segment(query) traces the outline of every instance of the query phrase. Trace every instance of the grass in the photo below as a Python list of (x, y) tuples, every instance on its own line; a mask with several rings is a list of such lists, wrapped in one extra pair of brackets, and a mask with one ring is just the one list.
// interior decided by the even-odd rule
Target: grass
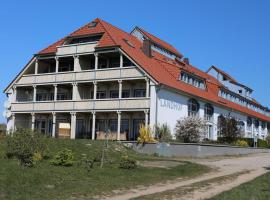
[(225, 192), (222, 193), (210, 199), (213, 200), (233, 200), (235, 199), (240, 200), (244, 200), (248, 199), (253, 200), (269, 200), (270, 198), (270, 187), (269, 189), (270, 183), (270, 172), (267, 173), (257, 178), (252, 181), (242, 184), (239, 186), (229, 191)]
[(122, 156), (126, 155), (139, 161), (148, 160), (167, 160), (164, 158), (160, 158), (138, 154), (122, 145), (115, 142), (110, 142), (106, 159), (111, 162), (106, 164), (101, 169), (97, 163), (89, 173), (84, 166), (79, 164), (83, 154), (100, 156), (104, 142), (100, 141), (78, 140), (66, 140), (48, 139), (49, 157), (52, 157), (58, 151), (64, 148), (67, 148), (73, 151), (75, 155), (76, 164), (71, 167), (65, 167), (53, 166), (49, 164), (49, 160), (44, 160), (33, 168), (22, 167), (16, 159), (6, 159), (4, 156), (5, 149), (4, 140), (0, 141), (0, 199), (25, 199), (29, 200), (36, 199), (65, 199), (74, 196), (80, 196), (84, 195), (89, 196), (105, 194), (109, 194), (114, 190), (132, 188), (143, 185), (148, 185), (181, 177), (189, 177), (201, 174), (210, 170), (205, 166), (186, 162), (174, 167), (168, 169), (156, 168), (151, 168), (139, 166), (133, 170), (119, 169), (119, 162)]

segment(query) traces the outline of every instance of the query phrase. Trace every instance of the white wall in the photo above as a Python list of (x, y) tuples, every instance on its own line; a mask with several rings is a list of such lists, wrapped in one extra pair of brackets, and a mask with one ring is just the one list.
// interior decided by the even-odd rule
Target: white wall
[[(156, 123), (160, 124), (167, 123), (170, 127), (172, 134), (174, 134), (174, 130), (177, 120), (182, 119), (188, 116), (188, 108), (187, 104), (190, 97), (183, 95), (164, 89), (157, 90), (155, 86), (151, 86), (151, 90), (150, 93), (151, 97), (150, 116), (150, 126), (153, 127)], [(214, 108), (213, 121), (214, 122), (209, 124), (213, 126), (211, 139), (216, 141), (217, 137), (217, 128), (218, 116), (222, 114), (223, 115), (228, 116), (228, 115), (244, 122), (245, 126), (245, 137), (249, 137), (253, 134), (248, 135), (246, 131), (247, 117), (246, 115), (238, 112), (233, 111), (224, 107), (219, 106), (212, 104)], [(209, 102), (199, 100), (195, 98), (200, 104), (199, 116), (203, 118), (204, 116), (204, 105)], [(157, 104), (155, 103), (157, 98)]]

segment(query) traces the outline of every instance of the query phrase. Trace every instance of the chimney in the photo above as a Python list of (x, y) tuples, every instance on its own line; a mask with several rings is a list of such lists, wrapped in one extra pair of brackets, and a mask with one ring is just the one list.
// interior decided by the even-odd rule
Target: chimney
[(189, 65), (189, 58), (183, 58), (183, 61), (184, 63)]
[(143, 41), (143, 45), (142, 50), (145, 55), (149, 57), (152, 57), (151, 44), (150, 40), (148, 39), (144, 39)]

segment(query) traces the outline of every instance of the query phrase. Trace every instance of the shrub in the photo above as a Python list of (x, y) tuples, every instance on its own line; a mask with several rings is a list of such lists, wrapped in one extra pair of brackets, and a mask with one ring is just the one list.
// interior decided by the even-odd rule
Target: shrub
[(205, 125), (204, 121), (200, 118), (195, 116), (196, 117), (187, 117), (182, 120), (177, 120), (176, 126), (175, 129), (176, 138), (179, 140), (183, 140), (185, 143), (194, 142), (199, 142), (202, 137), (203, 132)]
[(234, 145), (244, 147), (248, 147), (249, 146), (247, 142), (248, 141), (242, 140), (236, 140), (238, 141), (234, 142)]
[(225, 139), (226, 139), (226, 142), (229, 143), (236, 142), (234, 141), (238, 140), (236, 139), (241, 137), (241, 133), (239, 127), (238, 129), (238, 124), (235, 118), (226, 117), (222, 115), (220, 115), (218, 119), (218, 126), (220, 133), (221, 136)]
[(26, 129), (18, 129), (14, 134), (13, 132), (13, 136), (7, 136), (6, 139), (6, 157), (8, 158), (12, 158), (14, 157), (18, 159), (22, 165), (30, 167), (33, 166), (34, 162), (33, 161), (33, 157), (35, 153), (40, 153), (41, 158), (42, 157), (44, 152), (46, 151), (47, 147), (45, 139), (46, 139), (44, 136), (36, 132)]
[(266, 143), (267, 142), (269, 148), (270, 146), (270, 135), (269, 133), (265, 139)]
[(156, 138), (160, 141), (168, 141), (172, 140), (172, 134), (171, 136), (170, 126), (169, 128), (168, 124), (164, 123), (166, 124), (159, 125), (161, 124), (156, 125), (155, 128), (155, 134)]
[(74, 163), (74, 155), (72, 151), (66, 148), (62, 150), (56, 153), (56, 154), (50, 162), (50, 164), (57, 166), (72, 166)]
[(34, 163), (36, 163), (40, 162), (43, 158), (41, 153), (40, 152), (36, 152), (36, 154), (35, 152), (32, 158)]
[(148, 126), (146, 126), (142, 124), (140, 126), (139, 132), (139, 136), (137, 140), (138, 143), (142, 143), (143, 144), (149, 142), (155, 142), (154, 138), (152, 136), (151, 128)]
[(137, 164), (136, 160), (129, 158), (128, 156), (124, 156), (120, 161), (119, 168), (126, 169), (135, 169), (137, 166)]
[(266, 140), (258, 139), (257, 142), (257, 147), (264, 148), (268, 148), (269, 147), (267, 141)]

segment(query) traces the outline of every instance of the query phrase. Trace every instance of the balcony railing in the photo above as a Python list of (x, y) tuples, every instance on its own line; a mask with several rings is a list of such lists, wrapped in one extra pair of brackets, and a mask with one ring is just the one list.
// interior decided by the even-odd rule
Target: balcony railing
[(30, 85), (34, 84), (55, 83), (63, 82), (84, 81), (89, 81), (97, 79), (98, 80), (110, 79), (123, 78), (138, 78), (143, 77), (143, 74), (134, 66), (130, 66), (132, 67), (116, 68), (112, 68), (93, 70), (88, 70), (75, 72), (73, 71), (63, 72), (53, 73), (39, 74), (23, 75), (17, 83), (17, 85)]
[(74, 111), (97, 110), (120, 110), (145, 109), (150, 107), (150, 99), (148, 98), (130, 98), (126, 99), (107, 99), (91, 100), (73, 101), (69, 100), (59, 101), (55, 101), (47, 102), (49, 101), (37, 102), (28, 102), (12, 103), (12, 112), (23, 112), (56, 111)]
[(90, 43), (86, 43), (67, 45), (58, 46), (57, 49), (57, 55), (68, 55), (80, 53), (93, 52), (95, 51), (95, 48), (97, 44), (96, 42), (92, 42)]

